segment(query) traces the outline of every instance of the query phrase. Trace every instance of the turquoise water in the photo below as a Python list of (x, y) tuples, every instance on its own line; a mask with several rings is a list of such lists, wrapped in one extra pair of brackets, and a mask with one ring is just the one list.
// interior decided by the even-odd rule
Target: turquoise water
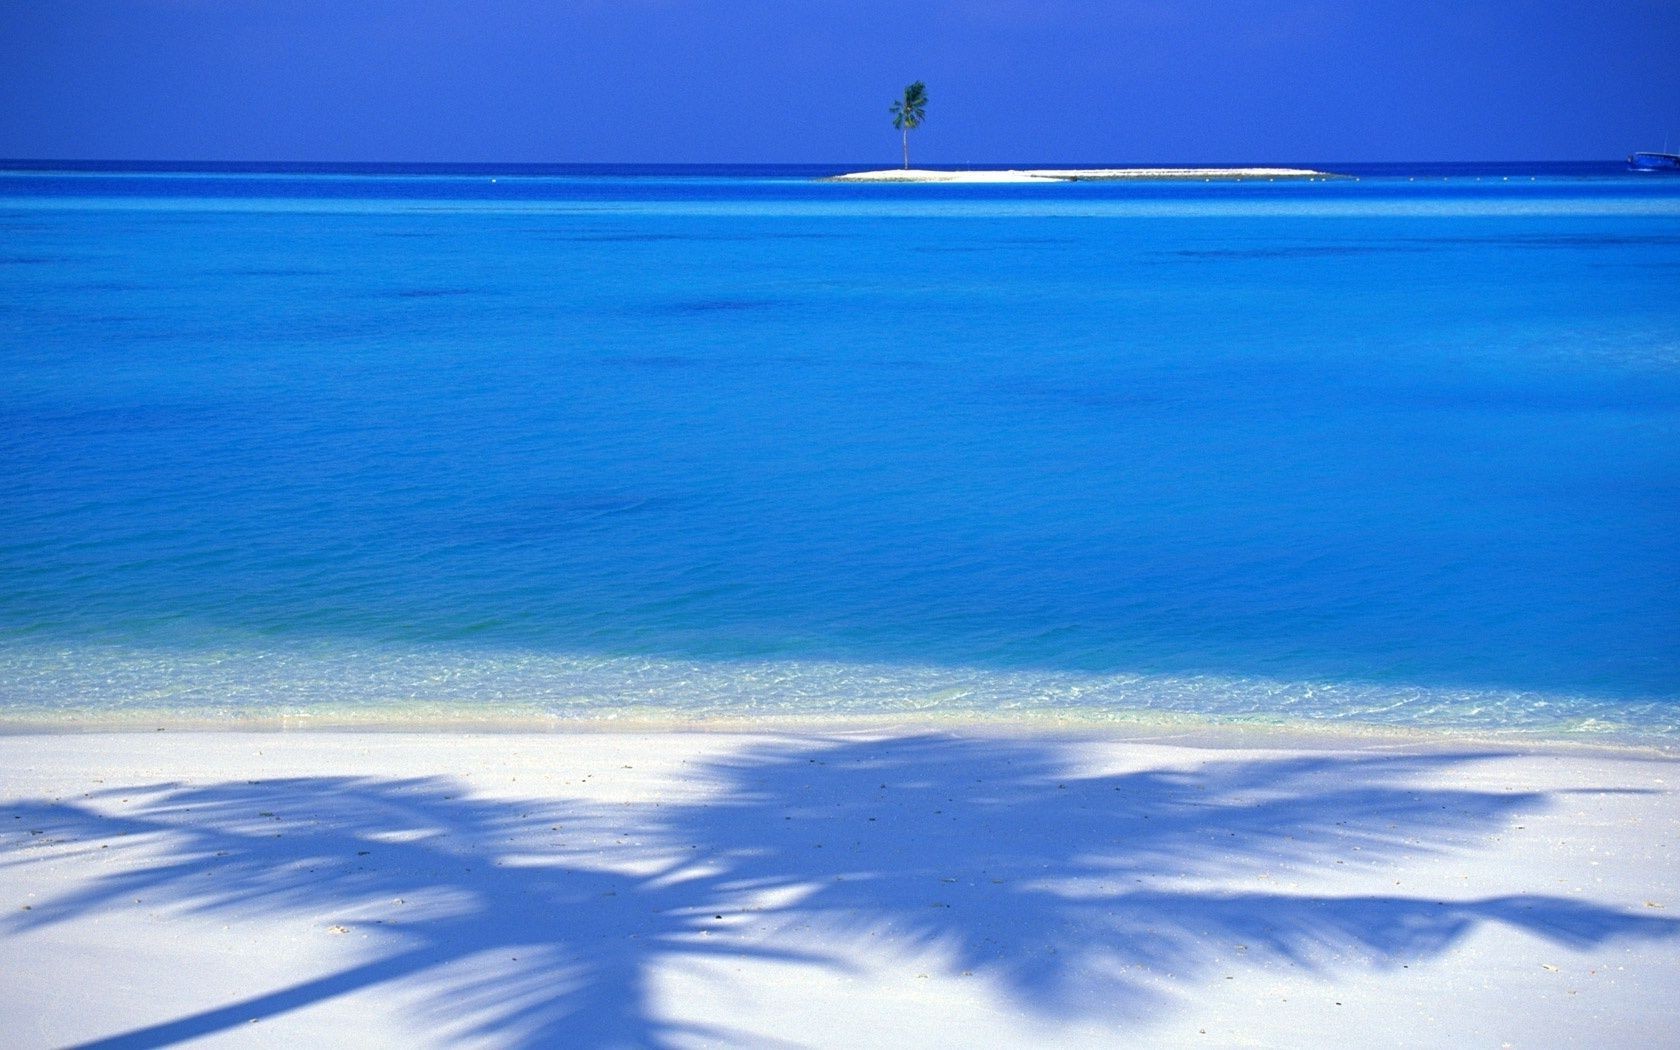
[(855, 714), (1131, 720), (1172, 716), (1676, 738), (1680, 726), (1680, 181), (1590, 168), (1362, 169), (1357, 179), (1303, 183), (868, 187), (816, 183), (813, 170), (9, 171), (0, 181), (0, 722), (71, 717), (665, 717), (677, 719)]

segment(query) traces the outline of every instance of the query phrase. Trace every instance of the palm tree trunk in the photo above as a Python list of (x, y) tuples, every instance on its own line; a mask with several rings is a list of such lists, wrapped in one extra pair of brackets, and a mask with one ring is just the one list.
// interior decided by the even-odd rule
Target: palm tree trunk
[(908, 128), (902, 129), (903, 145), (903, 161), (904, 169), (909, 170), (908, 135)]

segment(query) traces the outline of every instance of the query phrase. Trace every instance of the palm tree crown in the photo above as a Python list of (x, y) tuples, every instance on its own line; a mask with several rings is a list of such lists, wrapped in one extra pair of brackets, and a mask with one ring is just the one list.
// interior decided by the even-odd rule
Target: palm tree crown
[(924, 82), (916, 81), (905, 88), (903, 97), (892, 104), (890, 111), (893, 116), (893, 126), (901, 131), (903, 138), (904, 168), (909, 169), (908, 133), (921, 125), (924, 120), (927, 101), (926, 88)]

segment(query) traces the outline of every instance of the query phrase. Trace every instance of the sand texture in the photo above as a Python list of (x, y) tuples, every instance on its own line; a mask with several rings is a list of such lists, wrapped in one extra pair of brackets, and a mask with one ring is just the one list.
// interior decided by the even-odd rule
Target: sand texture
[(1675, 760), (1630, 752), (1577, 753), (1405, 744), (1280, 749), (1254, 737), (1218, 748), (1168, 742), (987, 734), (651, 734), (172, 733), (0, 737), (0, 1046), (209, 1046), (805, 1046), (828, 1047), (1402, 1046), (1643, 1047), (1680, 1044)]

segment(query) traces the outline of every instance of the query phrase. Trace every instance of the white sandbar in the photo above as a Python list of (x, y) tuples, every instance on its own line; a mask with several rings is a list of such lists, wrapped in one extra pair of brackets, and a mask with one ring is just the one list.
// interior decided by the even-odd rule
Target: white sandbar
[(1678, 760), (1630, 752), (1482, 748), (1399, 742), (1300, 747), (1238, 733), (1217, 747), (1119, 737), (1026, 735), (971, 730), (954, 733), (129, 733), (0, 737), (0, 1045), (20, 1049), (113, 1040), (124, 1046), (496, 1046), (1594, 1046), (1680, 1046)]
[(1257, 167), (1235, 168), (1211, 167), (1168, 167), (1160, 168), (1068, 169), (978, 170), (949, 171), (917, 169), (889, 169), (851, 173), (831, 177), (826, 181), (883, 183), (1020, 183), (1139, 180), (1186, 180), (1191, 181), (1281, 179), (1314, 179), (1336, 177), (1331, 173), (1308, 169)]

